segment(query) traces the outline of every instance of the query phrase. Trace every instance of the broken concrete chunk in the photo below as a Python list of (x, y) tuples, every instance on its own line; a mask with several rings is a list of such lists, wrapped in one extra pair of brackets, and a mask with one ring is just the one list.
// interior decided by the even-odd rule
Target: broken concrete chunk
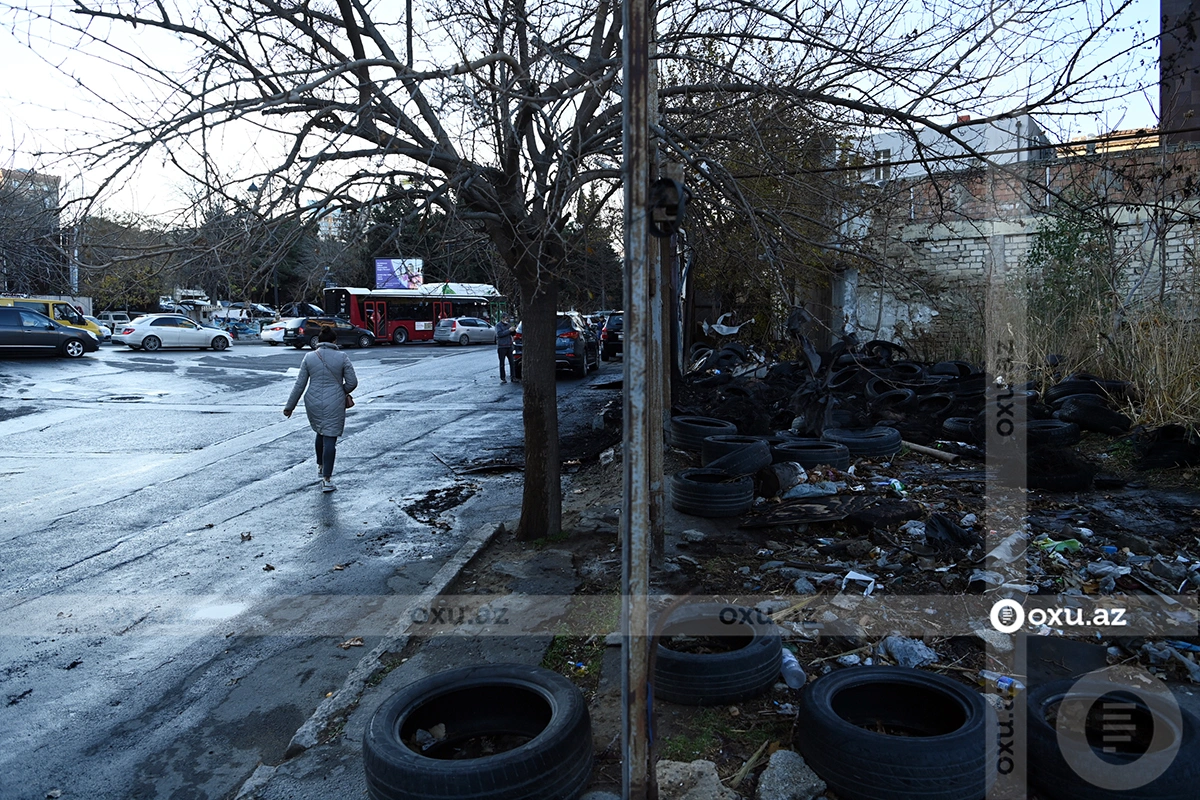
[(812, 800), (824, 792), (827, 786), (806, 763), (801, 755), (793, 751), (781, 749), (772, 754), (767, 767), (760, 777), (755, 796), (756, 800)]
[(882, 650), (899, 665), (910, 669), (937, 663), (938, 659), (938, 654), (923, 642), (898, 635), (892, 635), (885, 638), (882, 643)]
[(704, 760), (685, 762), (662, 760), (655, 766), (660, 800), (739, 800), (739, 795), (722, 784), (715, 765), (712, 761)]

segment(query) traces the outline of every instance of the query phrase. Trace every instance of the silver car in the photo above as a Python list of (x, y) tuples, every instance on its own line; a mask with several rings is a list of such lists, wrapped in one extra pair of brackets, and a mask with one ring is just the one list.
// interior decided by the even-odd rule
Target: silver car
[(230, 334), (222, 330), (202, 326), (187, 317), (171, 314), (154, 314), (136, 318), (111, 338), (113, 343), (126, 345), (133, 349), (156, 351), (162, 348), (190, 348), (224, 350), (232, 344), (233, 339)]
[(434, 341), (440, 344), (457, 343), (464, 346), (471, 344), (488, 343), (494, 344), (497, 340), (494, 326), (486, 320), (473, 317), (458, 317), (456, 318), (445, 318), (439, 321), (434, 330)]

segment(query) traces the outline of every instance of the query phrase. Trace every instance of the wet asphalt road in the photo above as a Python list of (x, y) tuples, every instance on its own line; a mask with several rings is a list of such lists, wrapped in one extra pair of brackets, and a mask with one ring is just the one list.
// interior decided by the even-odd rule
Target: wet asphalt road
[[(220, 798), (230, 796), (259, 763), (278, 764), (293, 733), (381, 635), (396, 623), (396, 599), (416, 594), (479, 525), (518, 517), (521, 482), (512, 474), (458, 480), (446, 466), (521, 443), (520, 386), (498, 384), (494, 348), (382, 347), (349, 351), (361, 383), (337, 454), (334, 494), (318, 490), (312, 436), (301, 409), (288, 421), (280, 414), (302, 354), (292, 349), (241, 342), (225, 353), (186, 351), (143, 353), (109, 345), (78, 361), (48, 358), (0, 360), (0, 768), (1, 798)], [(429, 525), (403, 511), (411, 501), (453, 485), (470, 498)], [(583, 414), (594, 375), (582, 381), (561, 376), (558, 385), (564, 430)], [(600, 380), (619, 377), (620, 363), (603, 365)], [(338, 647), (359, 636), (364, 646)]]

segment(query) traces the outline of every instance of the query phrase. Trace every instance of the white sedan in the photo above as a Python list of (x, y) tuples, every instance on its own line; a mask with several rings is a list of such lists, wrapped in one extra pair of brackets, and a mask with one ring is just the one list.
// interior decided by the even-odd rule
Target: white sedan
[(173, 314), (152, 314), (136, 318), (112, 337), (113, 343), (126, 345), (133, 349), (156, 351), (162, 348), (193, 348), (223, 351), (232, 344), (233, 338), (229, 333), (215, 328), (203, 327), (185, 316)]
[(263, 324), (260, 336), (261, 340), (272, 346), (284, 343), (284, 333), (289, 327), (294, 328), (303, 320), (286, 318), (272, 322)]

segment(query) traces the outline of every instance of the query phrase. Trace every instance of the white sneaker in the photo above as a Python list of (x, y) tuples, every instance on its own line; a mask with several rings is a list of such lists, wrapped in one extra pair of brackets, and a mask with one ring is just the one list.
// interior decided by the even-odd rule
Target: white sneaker
[(328, 479), (322, 479), (322, 491), (326, 493), (336, 491), (336, 486)]

